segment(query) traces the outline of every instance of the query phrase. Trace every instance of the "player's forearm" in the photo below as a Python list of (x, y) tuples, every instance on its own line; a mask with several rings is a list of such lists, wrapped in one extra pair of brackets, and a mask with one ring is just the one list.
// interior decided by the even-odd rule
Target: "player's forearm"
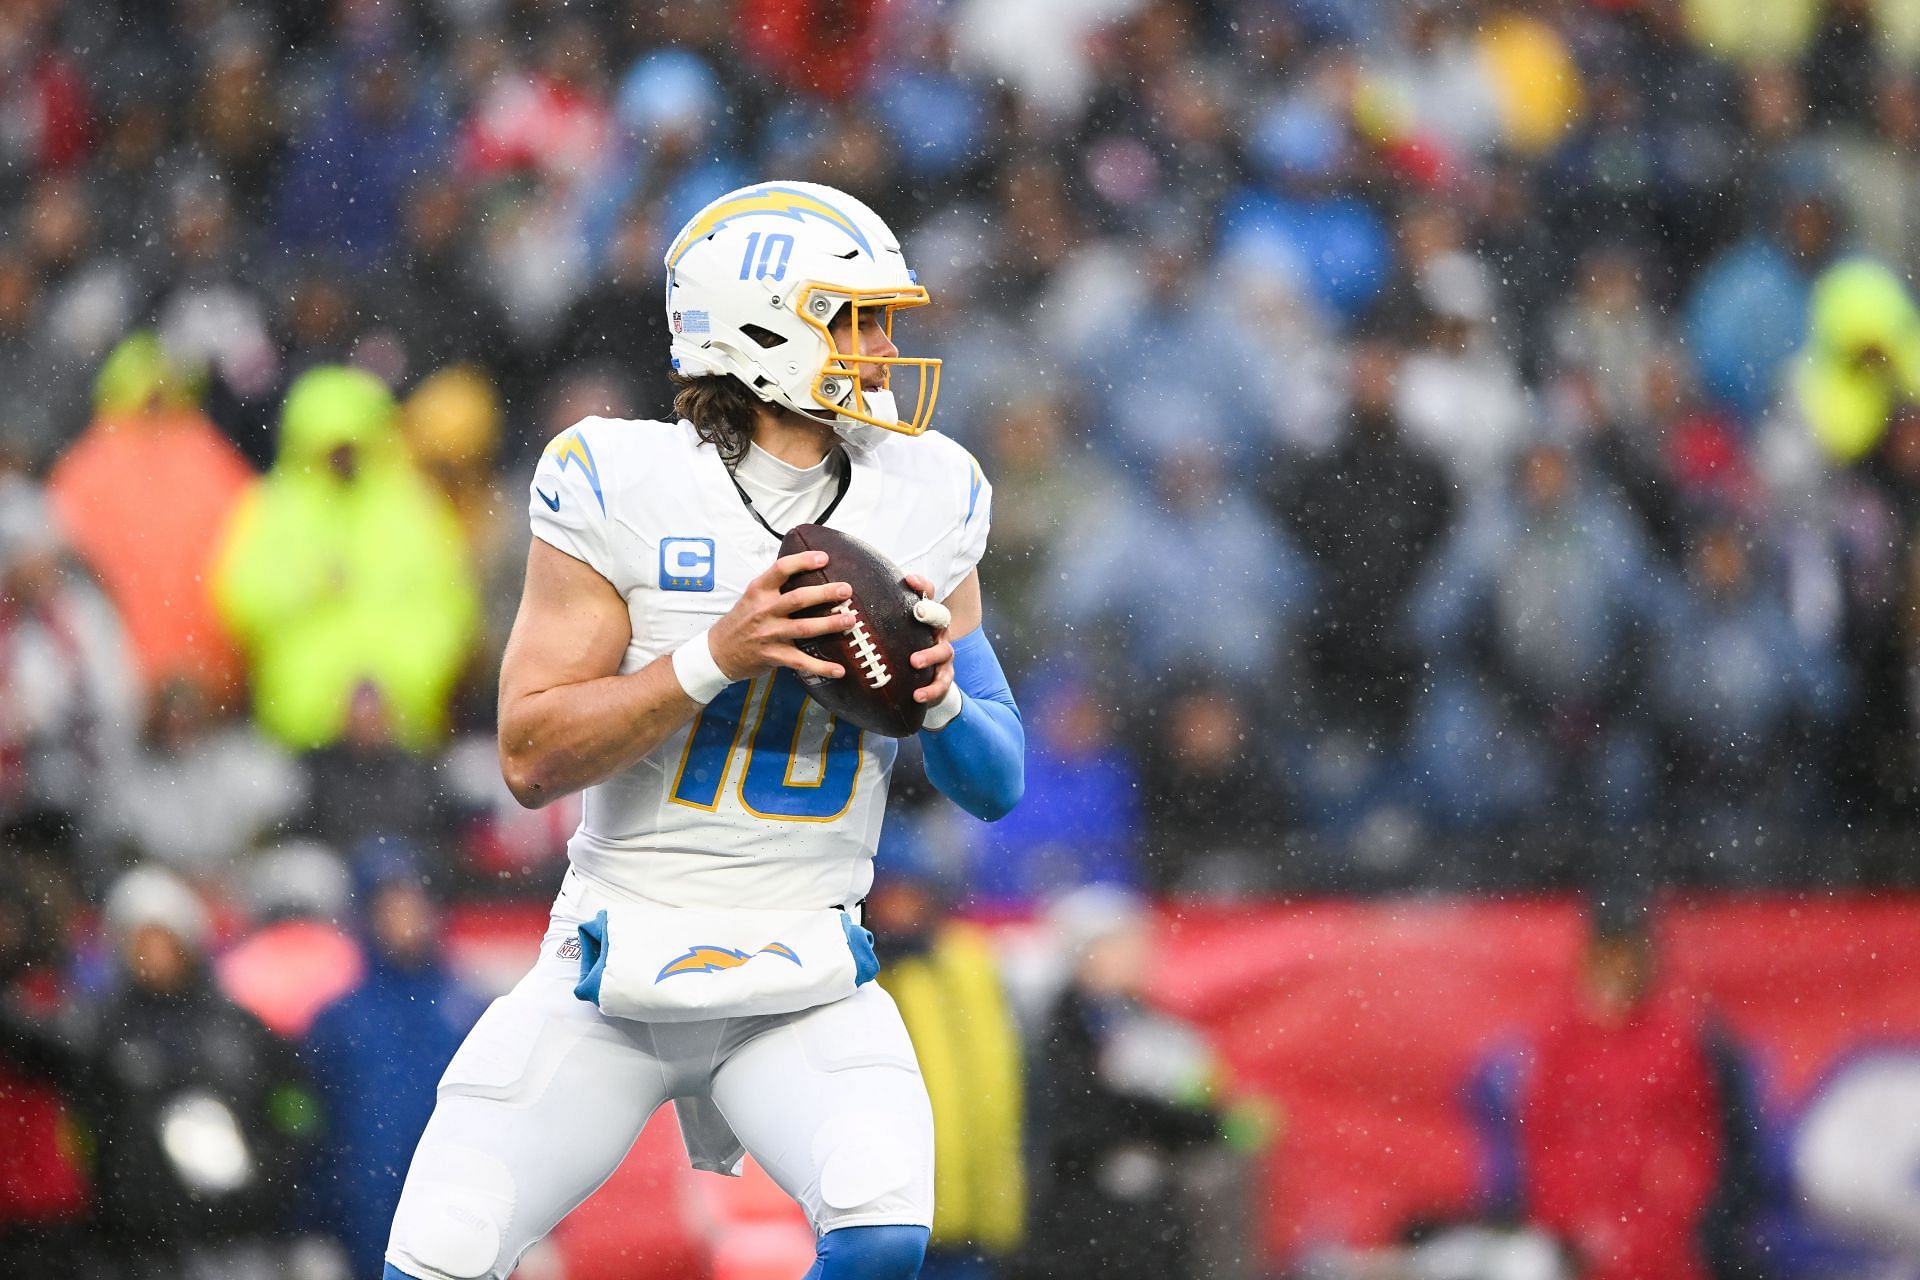
[(992, 823), (1005, 816), (1017, 805), (1024, 792), (1024, 732), (1018, 708), (984, 631), (977, 630), (954, 641), (954, 688), (948, 697), (958, 703), (957, 710), (944, 705), (930, 718), (921, 738), (926, 774), (936, 788), (973, 816)]
[(605, 677), (509, 696), (503, 693), (499, 729), (499, 749), (503, 776), (517, 801), (528, 808), (537, 808), (612, 776), (639, 760), (695, 715), (700, 705), (685, 693), (669, 657), (661, 657), (635, 673)]

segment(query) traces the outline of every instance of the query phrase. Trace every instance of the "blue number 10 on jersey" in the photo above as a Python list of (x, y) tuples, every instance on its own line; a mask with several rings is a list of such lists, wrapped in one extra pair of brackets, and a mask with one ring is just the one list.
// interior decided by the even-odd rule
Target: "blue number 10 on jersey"
[[(833, 717), (809, 698), (795, 673), (779, 667), (770, 675), (728, 686), (706, 706), (692, 724), (671, 798), (673, 802), (711, 811), (717, 808), (744, 738), (746, 759), (738, 783), (741, 806), (757, 817), (795, 821), (833, 821), (850, 807), (859, 774), (862, 729)], [(804, 754), (813, 757), (814, 769), (803, 768), (803, 732), (809, 716), (826, 718), (826, 730), (816, 732), (817, 748)]]

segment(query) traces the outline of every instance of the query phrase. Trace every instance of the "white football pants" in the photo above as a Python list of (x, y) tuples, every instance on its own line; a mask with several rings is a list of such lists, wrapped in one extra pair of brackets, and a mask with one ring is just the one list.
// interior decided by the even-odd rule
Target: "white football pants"
[(437, 1105), (413, 1157), (390, 1236), (387, 1261), (417, 1280), (505, 1280), (525, 1252), (612, 1174), (653, 1112), (667, 1099), (699, 1099), (711, 1107), (784, 1191), (804, 1207), (817, 1233), (856, 1225), (931, 1225), (934, 1135), (928, 1098), (907, 1033), (890, 995), (871, 982), (843, 1001), (790, 1015), (651, 1025), (607, 1017), (572, 993), (579, 974), (575, 926), (605, 905), (579, 876), (568, 876), (537, 960), (514, 989), (491, 1005), (457, 1052), (439, 1084)]

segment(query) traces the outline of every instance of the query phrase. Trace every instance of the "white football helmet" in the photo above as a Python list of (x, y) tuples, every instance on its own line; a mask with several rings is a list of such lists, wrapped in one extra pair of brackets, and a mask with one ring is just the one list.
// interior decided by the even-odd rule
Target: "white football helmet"
[[(733, 375), (763, 399), (833, 426), (849, 444), (870, 444), (880, 429), (917, 436), (926, 430), (938, 397), (939, 359), (863, 354), (859, 340), (863, 311), (877, 308), (890, 338), (894, 310), (925, 305), (930, 299), (907, 266), (896, 236), (863, 202), (830, 187), (804, 182), (769, 182), (738, 189), (708, 204), (680, 230), (666, 256), (666, 298), (673, 368), (684, 376)], [(911, 416), (901, 416), (890, 380), (899, 366), (917, 369), (920, 381)], [(849, 351), (837, 351), (828, 327), (844, 306), (851, 309)], [(887, 383), (878, 391), (861, 387), (861, 369), (867, 363), (881, 366)]]

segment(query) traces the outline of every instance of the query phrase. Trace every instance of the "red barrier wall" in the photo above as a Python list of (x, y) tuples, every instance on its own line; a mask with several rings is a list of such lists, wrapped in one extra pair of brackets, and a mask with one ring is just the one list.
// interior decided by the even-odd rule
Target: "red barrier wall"
[[(1468, 1209), (1480, 1184), (1479, 1152), (1463, 1101), (1467, 1079), (1489, 1051), (1524, 1038), (1558, 1007), (1572, 978), (1582, 930), (1577, 906), (1568, 900), (1460, 900), (1317, 901), (1246, 909), (1188, 909), (1167, 915), (1156, 997), (1210, 1032), (1239, 1082), (1278, 1101), (1286, 1112), (1287, 1129), (1264, 1166), (1260, 1195), (1264, 1244), (1282, 1258), (1313, 1242), (1378, 1243), (1412, 1216)], [(1663, 913), (1663, 950), (1672, 979), (1711, 1004), (1749, 1050), (1771, 1112), (1787, 1117), (1822, 1074), (1852, 1047), (1890, 1039), (1920, 1040), (1920, 897), (1751, 898), (1676, 901)], [(575, 1256), (600, 1255), (619, 1243), (629, 1261), (677, 1275), (710, 1245), (694, 1244), (708, 1229), (668, 1187), (688, 1174), (675, 1136), (657, 1123), (620, 1176), (588, 1206), (563, 1245)], [(453, 942), (465, 965), (505, 983), (526, 966), (545, 921), (540, 908), (461, 912)]]
[[(1157, 994), (1168, 1007), (1198, 1021), (1219, 1043), (1237, 1080), (1281, 1103), (1289, 1126), (1265, 1166), (1261, 1205), (1267, 1249), (1281, 1257), (1315, 1241), (1381, 1242), (1412, 1216), (1470, 1208), (1479, 1181), (1479, 1153), (1463, 1102), (1467, 1078), (1486, 1053), (1539, 1027), (1571, 983), (1582, 928), (1575, 904), (1562, 901), (1475, 901), (1318, 902), (1247, 910), (1187, 910), (1168, 920)], [(1674, 903), (1663, 917), (1663, 947), (1672, 977), (1719, 1012), (1753, 1056), (1770, 1110), (1788, 1114), (1816, 1078), (1850, 1048), (1882, 1039), (1920, 1038), (1920, 898), (1748, 898)]]

